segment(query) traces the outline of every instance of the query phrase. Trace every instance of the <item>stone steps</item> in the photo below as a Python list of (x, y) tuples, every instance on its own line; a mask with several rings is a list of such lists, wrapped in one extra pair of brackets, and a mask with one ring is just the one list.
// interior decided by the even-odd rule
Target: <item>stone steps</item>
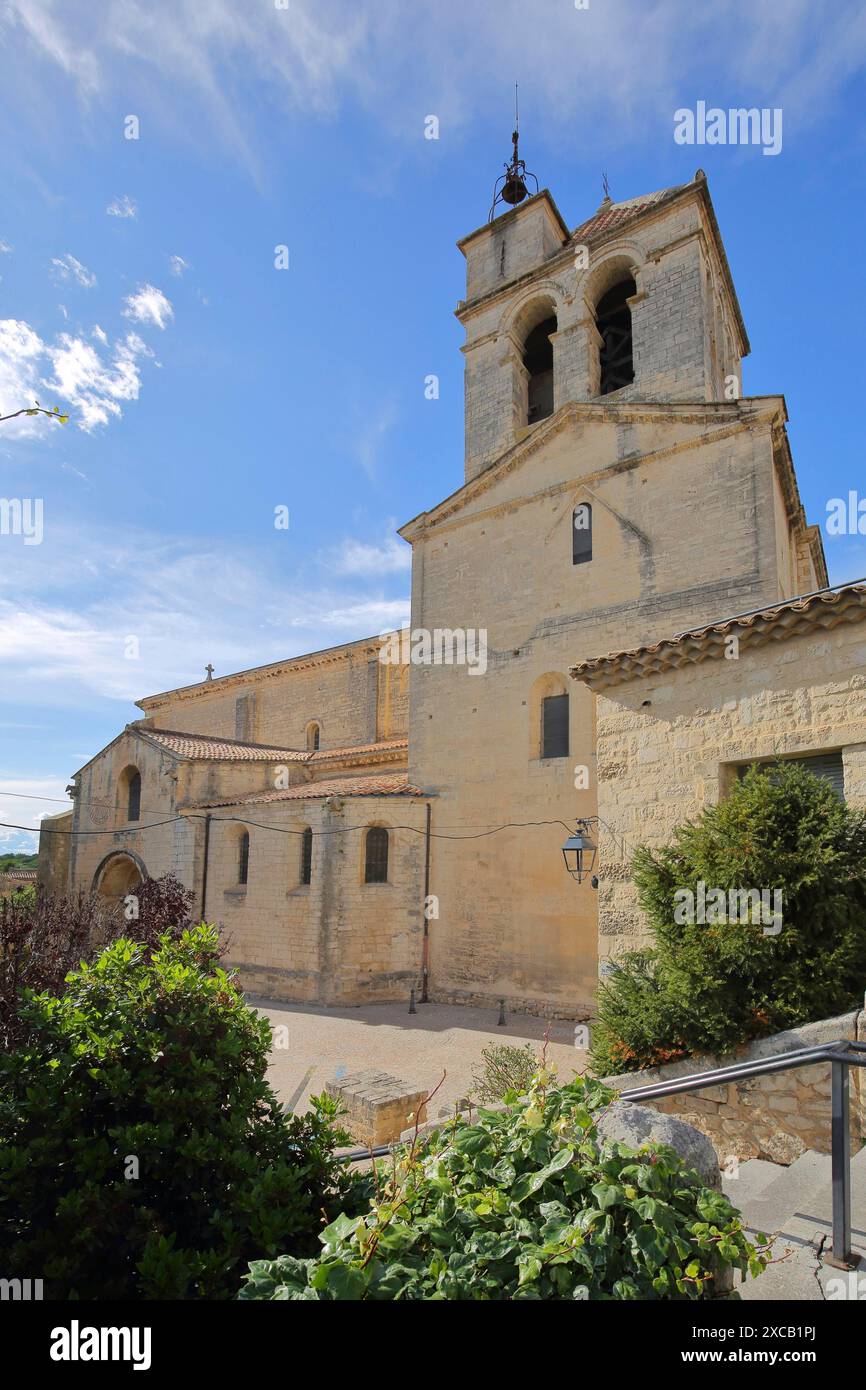
[(821, 1251), (831, 1244), (832, 1230), (831, 1156), (809, 1150), (787, 1168), (756, 1159), (740, 1164), (737, 1176), (723, 1175), (722, 1187), (726, 1194), (742, 1214), (746, 1226), (752, 1234), (763, 1233), (772, 1239), (770, 1267), (756, 1280), (749, 1279), (736, 1285), (743, 1300), (814, 1300), (866, 1296), (866, 1147), (853, 1156), (851, 1166), (852, 1218), (852, 1247), (861, 1258), (856, 1274), (850, 1277), (821, 1261)]
[(735, 1176), (722, 1172), (722, 1189), (746, 1219), (755, 1204), (765, 1192), (767, 1187), (780, 1176), (780, 1165), (760, 1158), (740, 1162)]

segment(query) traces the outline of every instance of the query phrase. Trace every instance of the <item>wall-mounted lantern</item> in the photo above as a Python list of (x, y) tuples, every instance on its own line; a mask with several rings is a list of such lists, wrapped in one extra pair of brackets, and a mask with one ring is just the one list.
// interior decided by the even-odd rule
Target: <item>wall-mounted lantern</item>
[[(597, 854), (597, 846), (590, 836), (590, 827), (597, 824), (597, 818), (577, 820), (573, 835), (569, 836), (561, 848), (566, 868), (571, 875), (579, 883), (587, 876), (592, 874)], [(593, 887), (597, 886), (597, 878), (593, 875)]]

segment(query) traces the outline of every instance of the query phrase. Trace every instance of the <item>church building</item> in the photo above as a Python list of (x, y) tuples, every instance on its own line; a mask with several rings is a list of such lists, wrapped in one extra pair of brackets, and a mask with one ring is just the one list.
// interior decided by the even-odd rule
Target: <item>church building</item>
[[(642, 938), (627, 862), (636, 842), (663, 839), (674, 825), (721, 795), (747, 761), (782, 755), (806, 758), (844, 794), (866, 806), (866, 586), (829, 589), (820, 531), (805, 520), (788, 442), (783, 396), (745, 397), (740, 368), (750, 346), (705, 176), (619, 203), (609, 199), (572, 231), (546, 189), (529, 197), (516, 156), (505, 198), (488, 221), (460, 241), (467, 283), (456, 313), (465, 330), (465, 460), (453, 492), (401, 527), (412, 550), (411, 628), (392, 640), (375, 637), (144, 697), (141, 716), (73, 776), (73, 811), (43, 822), (39, 876), (55, 891), (83, 889), (121, 900), (145, 877), (173, 873), (194, 891), (200, 916), (224, 925), (242, 985), (269, 998), (343, 1005), (418, 997), (575, 1017), (590, 1011), (603, 961)], [(587, 822), (598, 848), (593, 876), (571, 877), (561, 847), (579, 821)]]

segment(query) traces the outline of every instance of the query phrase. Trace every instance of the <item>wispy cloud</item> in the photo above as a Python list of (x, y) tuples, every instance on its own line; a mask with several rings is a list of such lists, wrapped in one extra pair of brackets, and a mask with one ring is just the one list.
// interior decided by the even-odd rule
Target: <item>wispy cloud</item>
[[(262, 163), (254, 133), (262, 89), (283, 105), (327, 114), (343, 102), (362, 102), (394, 131), (417, 140), (425, 111), (441, 116), (443, 136), (507, 103), (503, 73), (512, 73), (517, 50), (521, 85), (533, 102), (535, 119), (561, 131), (604, 108), (606, 147), (631, 139), (641, 127), (651, 139), (660, 119), (683, 102), (686, 74), (689, 99), (711, 78), (715, 89), (750, 87), (754, 104), (786, 104), (786, 125), (818, 121), (866, 58), (866, 14), (858, 0), (839, 0), (830, 8), (799, 0), (727, 0), (725, 5), (695, 5), (692, 0), (607, 0), (580, 11), (568, 0), (500, 0), (497, 5), (468, 5), (461, 0), (414, 7), (412, 25), (407, 25), (405, 0), (384, 0), (360, 8), (353, 0), (319, 0), (316, 6), (240, 5), (234, 0), (149, 0), (148, 5), (102, 0), (99, 26), (92, 23), (92, 0), (5, 0), (0, 25), (9, 29), (23, 62), (34, 53), (63, 72), (87, 102), (106, 101), (122, 90), (127, 111), (139, 101), (186, 136), (199, 129), (259, 168)], [(183, 120), (188, 97), (208, 115), (205, 121)], [(244, 101), (241, 73), (257, 96)]]
[(69, 473), (88, 483), (91, 481), (86, 474), (72, 465), (66, 462), (60, 464), (61, 470)]
[(384, 442), (397, 418), (397, 410), (393, 401), (383, 400), (373, 409), (364, 408), (363, 416), (353, 436), (353, 443), (357, 459), (363, 471), (371, 481), (375, 481), (378, 476)]
[(177, 277), (181, 277), (188, 268), (188, 264), (181, 255), (172, 255), (170, 258), (170, 268), (171, 274)]
[(1, 239), (0, 240), (0, 254), (12, 254), (14, 248), (9, 244)]
[(358, 576), (380, 576), (384, 574), (407, 573), (411, 570), (412, 549), (409, 545), (397, 537), (388, 534), (380, 545), (371, 544), (351, 539), (331, 548), (324, 557), (327, 566), (335, 575)]
[(338, 629), (342, 632), (349, 631), (359, 637), (390, 631), (407, 623), (410, 615), (410, 602), (408, 597), (394, 599), (371, 599), (360, 602), (351, 602), (344, 607), (314, 609), (294, 615), (291, 625), (310, 627), (317, 623), (323, 630)]
[(51, 259), (52, 275), (57, 283), (72, 283), (87, 289), (93, 288), (97, 282), (97, 277), (69, 252), (63, 256)]
[(115, 198), (106, 208), (106, 213), (110, 216), (122, 219), (136, 219), (138, 214), (138, 207), (134, 200), (128, 195), (124, 194), (119, 198)]
[(319, 588), (310, 583), (308, 570), (287, 576), (267, 568), (258, 550), (127, 529), (120, 540), (115, 532), (95, 526), (76, 529), (75, 536), (46, 508), (45, 537), (41, 547), (16, 547), (14, 566), (0, 566), (0, 666), (4, 674), (0, 700), (18, 708), (49, 704), (71, 710), (90, 708), (94, 697), (129, 702), (145, 694), (201, 680), (208, 660), (222, 674), (397, 627), (409, 617), (408, 594), (390, 595), (382, 579), (360, 575), (340, 582), (332, 575)]
[(149, 284), (144, 284), (134, 294), (127, 297), (123, 311), (124, 316), (144, 324), (151, 324), (163, 330), (174, 315), (173, 306), (161, 290)]
[(99, 61), (95, 53), (75, 38), (59, 21), (51, 5), (41, 5), (30, 0), (13, 0), (2, 16), (7, 22), (16, 23), (27, 33), (39, 50), (74, 81), (82, 94), (86, 96), (95, 93), (100, 86)]

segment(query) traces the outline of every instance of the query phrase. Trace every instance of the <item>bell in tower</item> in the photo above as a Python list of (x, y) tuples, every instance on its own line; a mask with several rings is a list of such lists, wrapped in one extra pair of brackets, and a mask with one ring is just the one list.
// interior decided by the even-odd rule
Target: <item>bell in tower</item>
[(525, 162), (519, 157), (519, 114), (517, 102), (517, 87), (515, 83), (515, 128), (512, 134), (513, 149), (511, 162), (503, 166), (505, 171), (496, 181), (494, 188), (494, 194), (488, 220), (493, 222), (497, 207), (501, 202), (511, 207), (521, 204), (529, 195), (526, 179), (531, 179), (535, 185), (534, 191), (538, 193), (538, 182), (535, 175), (526, 170)]

